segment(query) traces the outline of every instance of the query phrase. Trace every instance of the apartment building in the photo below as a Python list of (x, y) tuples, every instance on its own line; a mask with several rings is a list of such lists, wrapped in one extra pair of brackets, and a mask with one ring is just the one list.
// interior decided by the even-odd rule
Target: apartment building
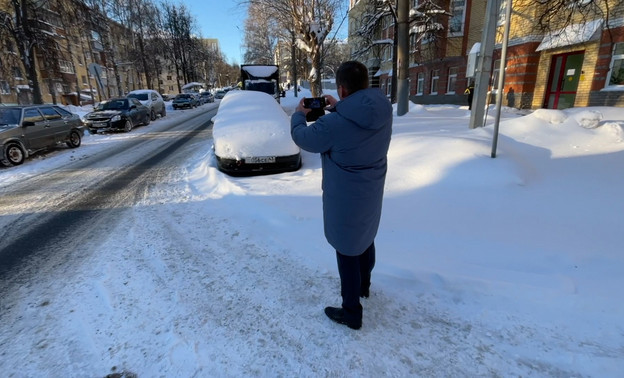
[[(560, 109), (575, 106), (624, 106), (624, 9), (613, 0), (603, 0), (600, 10), (595, 9), (591, 12), (566, 14), (566, 8), (559, 12), (560, 19), (551, 19), (546, 30), (538, 21), (547, 11), (548, 4), (527, 0), (517, 0), (513, 3), (506, 63), (503, 105), (518, 108), (549, 108)], [(436, 16), (435, 24), (442, 26), (443, 32), (431, 37), (422, 38), (423, 26), (413, 23), (410, 29), (410, 98), (414, 103), (428, 104), (441, 103), (466, 104), (467, 98), (463, 91), (472, 83), (467, 68), (469, 53), (478, 49), (485, 23), (487, 0), (441, 0), (435, 3), (448, 14)], [(386, 15), (375, 24), (377, 40), (373, 41), (367, 55), (360, 58), (371, 70), (371, 83), (389, 94), (392, 74), (392, 44), (394, 25), (391, 16)], [(355, 32), (361, 26), (370, 6), (369, 0), (352, 0), (349, 15), (350, 44), (358, 45), (358, 37)], [(496, 84), (499, 71), (506, 0), (495, 0), (499, 11), (497, 20), (498, 30), (492, 65), (491, 83)], [(409, 0), (413, 9), (419, 5), (419, 0)]]

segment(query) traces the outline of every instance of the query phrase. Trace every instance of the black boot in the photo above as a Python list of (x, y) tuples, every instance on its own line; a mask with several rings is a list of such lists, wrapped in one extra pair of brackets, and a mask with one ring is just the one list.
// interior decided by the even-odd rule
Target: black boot
[(360, 329), (362, 324), (361, 317), (351, 316), (343, 308), (329, 307), (325, 307), (325, 314), (332, 320), (340, 324), (346, 325), (350, 328), (356, 330)]

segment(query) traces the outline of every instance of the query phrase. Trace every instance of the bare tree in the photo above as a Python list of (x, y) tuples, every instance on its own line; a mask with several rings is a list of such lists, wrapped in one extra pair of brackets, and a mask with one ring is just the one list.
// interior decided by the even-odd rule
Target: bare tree
[(10, 5), (11, 14), (7, 11), (0, 11), (0, 28), (11, 37), (19, 53), (19, 57), (32, 91), (32, 101), (36, 104), (43, 104), (43, 99), (41, 91), (41, 87), (37, 73), (36, 59), (37, 49), (45, 48), (49, 43), (51, 38), (49, 34), (45, 33), (45, 26), (40, 23), (43, 4), (33, 0), (11, 0)]
[[(392, 48), (393, 75), (392, 80), (391, 102), (396, 102), (398, 60), (408, 62), (410, 56), (398, 57), (397, 0), (373, 0), (366, 3), (358, 23), (353, 29), (352, 55), (356, 60), (365, 56), (371, 57), (375, 60), (381, 60), (385, 50)], [(438, 46), (444, 37), (443, 31), (445, 30), (443, 19), (451, 15), (448, 11), (444, 10), (435, 0), (421, 0), (410, 12), (409, 19), (410, 29), (409, 34), (416, 37), (412, 39), (413, 49), (411, 53), (420, 59), (431, 59), (431, 52), (439, 52)], [(384, 29), (388, 29), (392, 26), (392, 36), (385, 36), (380, 32)], [(424, 41), (429, 54), (423, 56), (421, 47)]]
[(245, 44), (246, 50), (244, 56), (245, 63), (254, 64), (272, 64), (274, 59), (274, 52), (277, 44), (278, 36), (278, 31), (276, 25), (276, 19), (271, 16), (264, 3), (250, 3), (247, 10), (248, 15), (245, 21)]
[(262, 4), (279, 22), (280, 27), (291, 31), (294, 43), (307, 57), (311, 67), (307, 75), (310, 82), (312, 95), (317, 96), (322, 93), (321, 79), (322, 61), (322, 47), (325, 40), (334, 26), (334, 19), (336, 14), (341, 8), (343, 2), (339, 0), (247, 0), (240, 3), (255, 4)]

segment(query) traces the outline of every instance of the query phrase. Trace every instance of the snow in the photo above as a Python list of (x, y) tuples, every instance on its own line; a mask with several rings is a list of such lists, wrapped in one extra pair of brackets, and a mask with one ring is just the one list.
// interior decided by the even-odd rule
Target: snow
[[(323, 313), (324, 306), (340, 304), (335, 254), (323, 237), (320, 156), (302, 151), (303, 167), (294, 173), (236, 179), (218, 172), (209, 144), (196, 150), (174, 178), (151, 189), (145, 199), (111, 226), (111, 236), (85, 247), (93, 253), (49, 277), (39, 275), (36, 281), (24, 283), (1, 302), (0, 364), (6, 376), (102, 376), (120, 370), (143, 376), (429, 376), (619, 377), (624, 369), (624, 257), (622, 244), (624, 167), (624, 108), (600, 107), (534, 111), (528, 114), (504, 107), (496, 159), (490, 157), (493, 118), (485, 128), (469, 129), (469, 112), (464, 105), (411, 105), (407, 115), (395, 118), (382, 220), (376, 241), (377, 257), (370, 298), (363, 300), (363, 328), (357, 332), (331, 322)], [(20, 167), (0, 168), (0, 182), (5, 183), (61, 165), (75, 150), (63, 150), (46, 159), (31, 159)], [(150, 127), (123, 134), (85, 136), (80, 154), (92, 154), (118, 139), (135, 137)], [(305, 90), (295, 99), (291, 90), (281, 104), (290, 115), (301, 97), (311, 95)], [(151, 127), (183, 113), (169, 109), (165, 119), (152, 123)]]
[(559, 47), (574, 45), (588, 41), (595, 37), (597, 32), (604, 21), (601, 18), (596, 20), (590, 21), (585, 23), (569, 25), (562, 29), (552, 32), (545, 36), (540, 44), (535, 50), (538, 51), (553, 49)]
[(214, 124), (213, 131), (215, 154), (221, 158), (242, 159), (246, 157), (283, 156), (290, 156), (299, 153), (299, 149), (292, 140), (290, 134), (290, 119), (271, 95), (261, 92), (240, 90), (229, 92), (220, 103), (218, 113), (213, 119)]
[(278, 66), (266, 65), (245, 65), (240, 68), (247, 72), (254, 77), (269, 77), (274, 74), (278, 71)]

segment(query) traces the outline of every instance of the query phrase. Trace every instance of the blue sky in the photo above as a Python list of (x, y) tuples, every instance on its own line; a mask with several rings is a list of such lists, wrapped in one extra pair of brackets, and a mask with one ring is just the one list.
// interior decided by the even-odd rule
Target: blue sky
[[(181, 0), (182, 3), (186, 5), (190, 12), (196, 20), (203, 37), (208, 38), (218, 38), (221, 49), (226, 56), (228, 62), (244, 63), (243, 60), (244, 48), (242, 47), (244, 40), (244, 22), (246, 18), (246, 7), (238, 5), (238, 0)], [(339, 36), (346, 37), (347, 23), (346, 19), (341, 28), (341, 32)], [(335, 20), (336, 26), (343, 18)], [(348, 0), (345, 0), (345, 10), (348, 6)]]
[(186, 5), (190, 12), (196, 20), (203, 37), (208, 38), (218, 38), (221, 49), (227, 58), (228, 62), (242, 63), (242, 55), (245, 53), (242, 47), (244, 35), (244, 21), (246, 17), (246, 8), (238, 5), (237, 0), (183, 0), (182, 3)]

